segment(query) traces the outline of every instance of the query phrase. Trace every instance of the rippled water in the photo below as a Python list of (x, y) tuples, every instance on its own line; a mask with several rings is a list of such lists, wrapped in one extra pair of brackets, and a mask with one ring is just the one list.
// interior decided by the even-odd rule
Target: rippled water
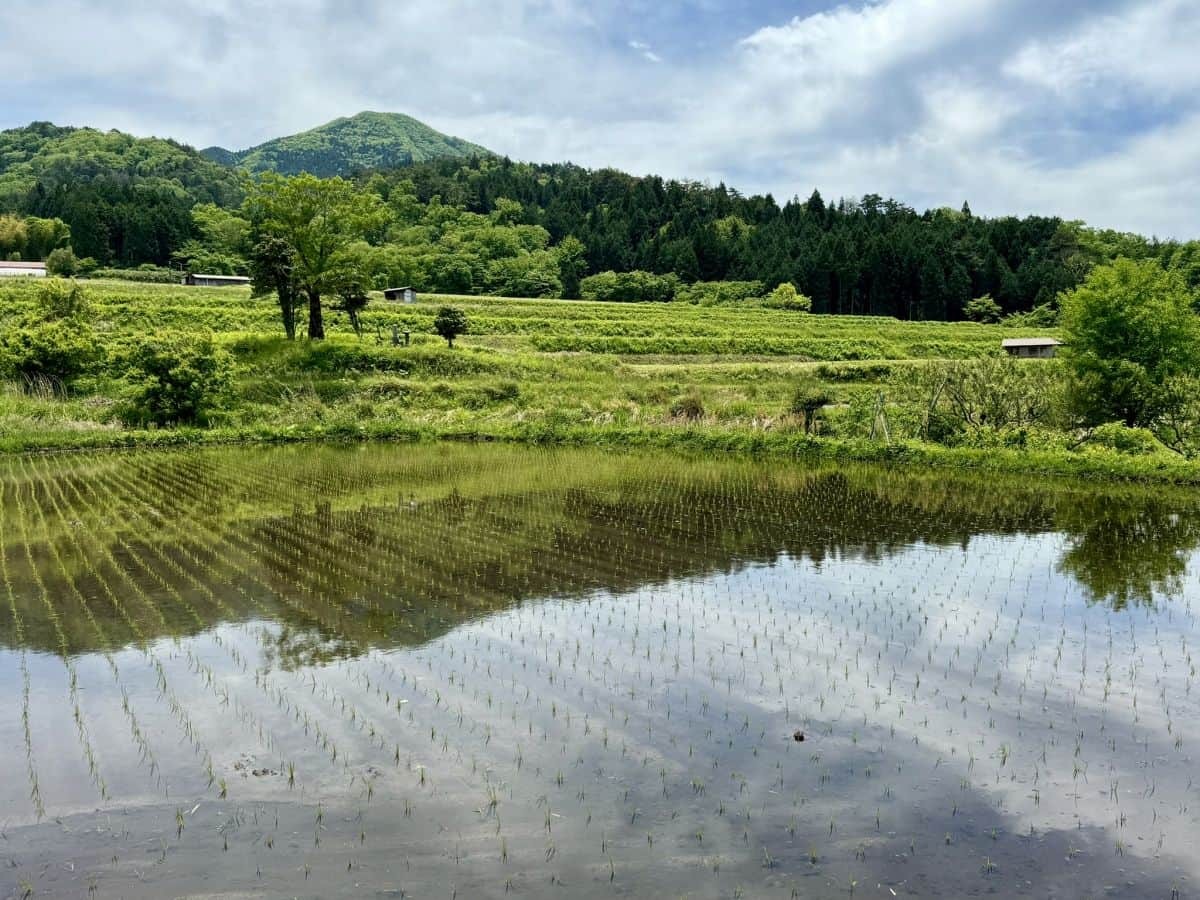
[(882, 470), (495, 447), (438, 445), (77, 455), (0, 460), (0, 896), (637, 896), (1195, 896), (1200, 875), (1196, 664), (1200, 499), (1197, 493)]

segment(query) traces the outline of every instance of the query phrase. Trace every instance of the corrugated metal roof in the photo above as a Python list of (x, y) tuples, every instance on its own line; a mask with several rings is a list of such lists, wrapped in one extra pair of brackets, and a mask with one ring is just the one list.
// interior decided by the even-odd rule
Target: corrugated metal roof
[(1061, 346), (1062, 342), (1057, 339), (1045, 337), (1043, 338), (1029, 338), (1007, 339), (1002, 341), (1002, 347), (1038, 347)]
[(40, 270), (45, 268), (45, 262), (7, 261), (0, 260), (0, 268), (21, 269)]

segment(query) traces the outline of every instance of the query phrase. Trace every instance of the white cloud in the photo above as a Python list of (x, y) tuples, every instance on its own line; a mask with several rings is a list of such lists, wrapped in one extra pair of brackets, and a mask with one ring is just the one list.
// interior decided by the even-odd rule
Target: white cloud
[(651, 62), (655, 63), (659, 63), (663, 62), (663, 58), (653, 51), (652, 47), (648, 44), (644, 42), (632, 39), (629, 43), (629, 47), (639, 53), (642, 57)]
[(1032, 40), (1005, 68), (1006, 72), (1031, 84), (1067, 96), (1099, 91), (1152, 93), (1157, 98), (1193, 94), (1200, 86), (1200, 17), (1195, 0), (1161, 0), (1137, 5), (1125, 10), (1090, 21), (1062, 40)]
[[(39, 118), (175, 136), (198, 145), (244, 146), (366, 108), (402, 111), (517, 158), (614, 166), (635, 172), (724, 181), (746, 191), (769, 190), (782, 198), (818, 187), (828, 196), (883, 193), (917, 206), (962, 203), (989, 214), (1045, 212), (1164, 235), (1200, 236), (1200, 188), (1194, 151), (1200, 131), (1200, 2), (1189, 0), (868, 0), (771, 23), (749, 33), (673, 34), (654, 26), (666, 20), (613, 0), (407, 0), (403, 4), (374, 0), (182, 0), (155, 8), (135, 0), (11, 0), (0, 8), (0, 76), (10, 88), (3, 126)], [(687, 23), (686, 7), (672, 21)]]

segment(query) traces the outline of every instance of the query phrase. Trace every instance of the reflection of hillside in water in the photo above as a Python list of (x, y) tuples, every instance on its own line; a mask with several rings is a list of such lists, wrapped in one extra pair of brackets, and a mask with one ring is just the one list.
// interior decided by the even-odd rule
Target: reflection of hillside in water
[[(605, 591), (621, 592), (674, 579), (699, 577), (780, 558), (884, 560), (915, 543), (966, 547), (973, 536), (1063, 532), (1069, 544), (1060, 565), (1096, 599), (1120, 606), (1175, 589), (1200, 538), (1196, 498), (1188, 493), (957, 477), (868, 469), (809, 469), (777, 461), (754, 463), (500, 448), (424, 447), (400, 448), (225, 451), (29, 461), (3, 474), (4, 558), (26, 647), (61, 652), (52, 609), (72, 653), (203, 630), (223, 620), (268, 617), (282, 624), (277, 661), (287, 666), (380, 646), (420, 644), (468, 620), (530, 599)], [(8, 603), (0, 604), (0, 643), (17, 644), (16, 620)]]

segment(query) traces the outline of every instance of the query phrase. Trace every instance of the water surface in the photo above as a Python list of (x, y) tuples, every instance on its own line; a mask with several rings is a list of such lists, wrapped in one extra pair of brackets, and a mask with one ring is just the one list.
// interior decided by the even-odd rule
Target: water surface
[(1200, 876), (1196, 666), (1200, 499), (1195, 492), (767, 462), (695, 460), (671, 456), (438, 445), (230, 450), (12, 458), (0, 464), (0, 896), (692, 896), (1193, 896)]

